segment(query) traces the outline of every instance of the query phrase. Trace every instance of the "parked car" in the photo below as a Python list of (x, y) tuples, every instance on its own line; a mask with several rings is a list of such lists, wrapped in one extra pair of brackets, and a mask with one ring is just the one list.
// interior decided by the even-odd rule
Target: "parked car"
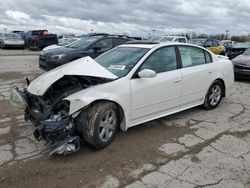
[(118, 45), (125, 43), (131, 40), (130, 38), (121, 37), (110, 35), (98, 35), (96, 36), (84, 37), (76, 41), (75, 42), (63, 47), (54, 49), (47, 51), (44, 52), (42, 51), (39, 58), (39, 67), (44, 70), (50, 70), (54, 68), (62, 65), (71, 61), (87, 56), (94, 58), (103, 53)]
[(246, 79), (250, 79), (250, 48), (248, 48), (245, 52), (240, 55), (239, 55), (233, 59), (232, 60), (232, 61), (234, 65), (234, 70), (236, 79), (237, 78)]
[(52, 145), (51, 153), (66, 154), (77, 151), (80, 146), (79, 139), (80, 137), (97, 149), (102, 149), (111, 143), (118, 128), (125, 131), (129, 128), (139, 124), (200, 105), (202, 105), (207, 109), (215, 109), (228, 92), (234, 82), (233, 64), (225, 57), (215, 55), (204, 48), (189, 44), (179, 43), (141, 44), (127, 44), (121, 45), (99, 56), (94, 60), (89, 57), (84, 57), (43, 74), (31, 82), (25, 90), (11, 89), (10, 101), (12, 105), (25, 109), (25, 119), (33, 122), (37, 126), (34, 134), (37, 140), (43, 139)]
[(220, 41), (213, 39), (208, 39), (200, 38), (196, 38), (198, 39), (193, 39), (189, 41), (189, 43), (201, 46), (206, 48), (215, 54), (220, 55), (224, 55), (225, 57), (226, 53), (226, 50), (224, 46), (222, 45)]
[(20, 38), (21, 37), (14, 33), (0, 33), (0, 48), (19, 48), (24, 49), (25, 45), (24, 44), (24, 40)]
[(229, 50), (228, 48), (227, 55), (230, 58), (228, 59), (232, 59), (243, 53), (246, 49), (250, 48), (250, 43), (248, 42), (238, 42), (234, 44), (233, 45)]
[(187, 43), (187, 38), (182, 36), (164, 36), (160, 38), (159, 41), (160, 43), (165, 42), (178, 42)]
[(55, 34), (49, 34), (47, 30), (33, 30), (31, 31), (27, 31), (29, 32), (25, 33), (25, 40), (26, 46), (30, 49), (38, 49), (40, 50), (47, 46), (55, 44), (59, 44), (58, 43), (57, 35)]

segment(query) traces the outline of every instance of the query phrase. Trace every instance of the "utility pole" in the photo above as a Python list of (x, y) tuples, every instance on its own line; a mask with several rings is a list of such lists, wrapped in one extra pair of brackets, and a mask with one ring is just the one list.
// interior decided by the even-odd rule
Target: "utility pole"
[(153, 34), (152, 32), (152, 38), (156, 37), (155, 36), (155, 34), (156, 30), (154, 29), (152, 30)]
[(229, 30), (226, 30), (226, 39), (228, 39), (228, 36)]

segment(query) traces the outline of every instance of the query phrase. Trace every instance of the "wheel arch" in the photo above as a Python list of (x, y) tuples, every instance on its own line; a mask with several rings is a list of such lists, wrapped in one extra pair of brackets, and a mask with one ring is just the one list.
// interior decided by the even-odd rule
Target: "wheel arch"
[(220, 81), (222, 83), (223, 87), (222, 96), (225, 97), (226, 95), (226, 88), (224, 80), (222, 78), (218, 78), (216, 79), (215, 79), (211, 85), (216, 81)]
[(101, 102), (108, 102), (113, 103), (117, 106), (119, 114), (120, 124), (119, 128), (124, 131), (126, 131), (127, 130), (126, 125), (126, 116), (124, 111), (121, 105), (117, 102), (112, 100), (104, 99), (97, 99), (99, 100), (92, 101), (87, 107), (87, 108), (91, 108), (94, 104)]
[[(88, 111), (88, 109), (95, 105), (95, 104), (103, 102), (108, 102), (113, 103), (117, 106), (119, 115), (120, 124), (119, 129), (123, 130), (121, 131), (125, 131), (127, 130), (126, 125), (126, 116), (124, 111), (121, 105), (117, 102), (112, 100), (104, 99), (98, 99), (96, 100), (95, 100), (90, 103), (86, 106), (78, 110), (80, 113), (80, 111), (84, 111), (84, 113)], [(84, 117), (86, 117), (85, 115)]]

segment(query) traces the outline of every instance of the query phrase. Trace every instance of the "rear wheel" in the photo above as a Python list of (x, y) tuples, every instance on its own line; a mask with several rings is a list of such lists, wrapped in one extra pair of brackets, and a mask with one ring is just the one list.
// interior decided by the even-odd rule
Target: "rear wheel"
[(100, 102), (95, 104), (91, 107), (87, 113), (87, 117), (86, 122), (84, 126), (84, 133), (83, 131), (84, 138), (87, 142), (94, 146), (95, 149), (101, 149), (109, 145), (112, 141), (115, 135), (119, 122), (118, 110), (115, 104), (108, 102)]
[(222, 81), (216, 80), (210, 87), (206, 96), (203, 106), (207, 109), (213, 109), (217, 107), (221, 101), (223, 94), (223, 90), (224, 88), (222, 83), (220, 82)]

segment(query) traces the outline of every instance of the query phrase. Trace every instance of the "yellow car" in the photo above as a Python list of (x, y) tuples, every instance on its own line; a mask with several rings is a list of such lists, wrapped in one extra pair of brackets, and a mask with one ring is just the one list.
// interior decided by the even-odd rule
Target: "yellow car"
[(197, 39), (194, 39), (188, 42), (190, 42), (190, 43), (198, 45), (206, 48), (212, 52), (217, 55), (226, 55), (226, 50), (224, 46), (220, 43), (220, 41), (213, 39), (206, 39), (201, 38)]

